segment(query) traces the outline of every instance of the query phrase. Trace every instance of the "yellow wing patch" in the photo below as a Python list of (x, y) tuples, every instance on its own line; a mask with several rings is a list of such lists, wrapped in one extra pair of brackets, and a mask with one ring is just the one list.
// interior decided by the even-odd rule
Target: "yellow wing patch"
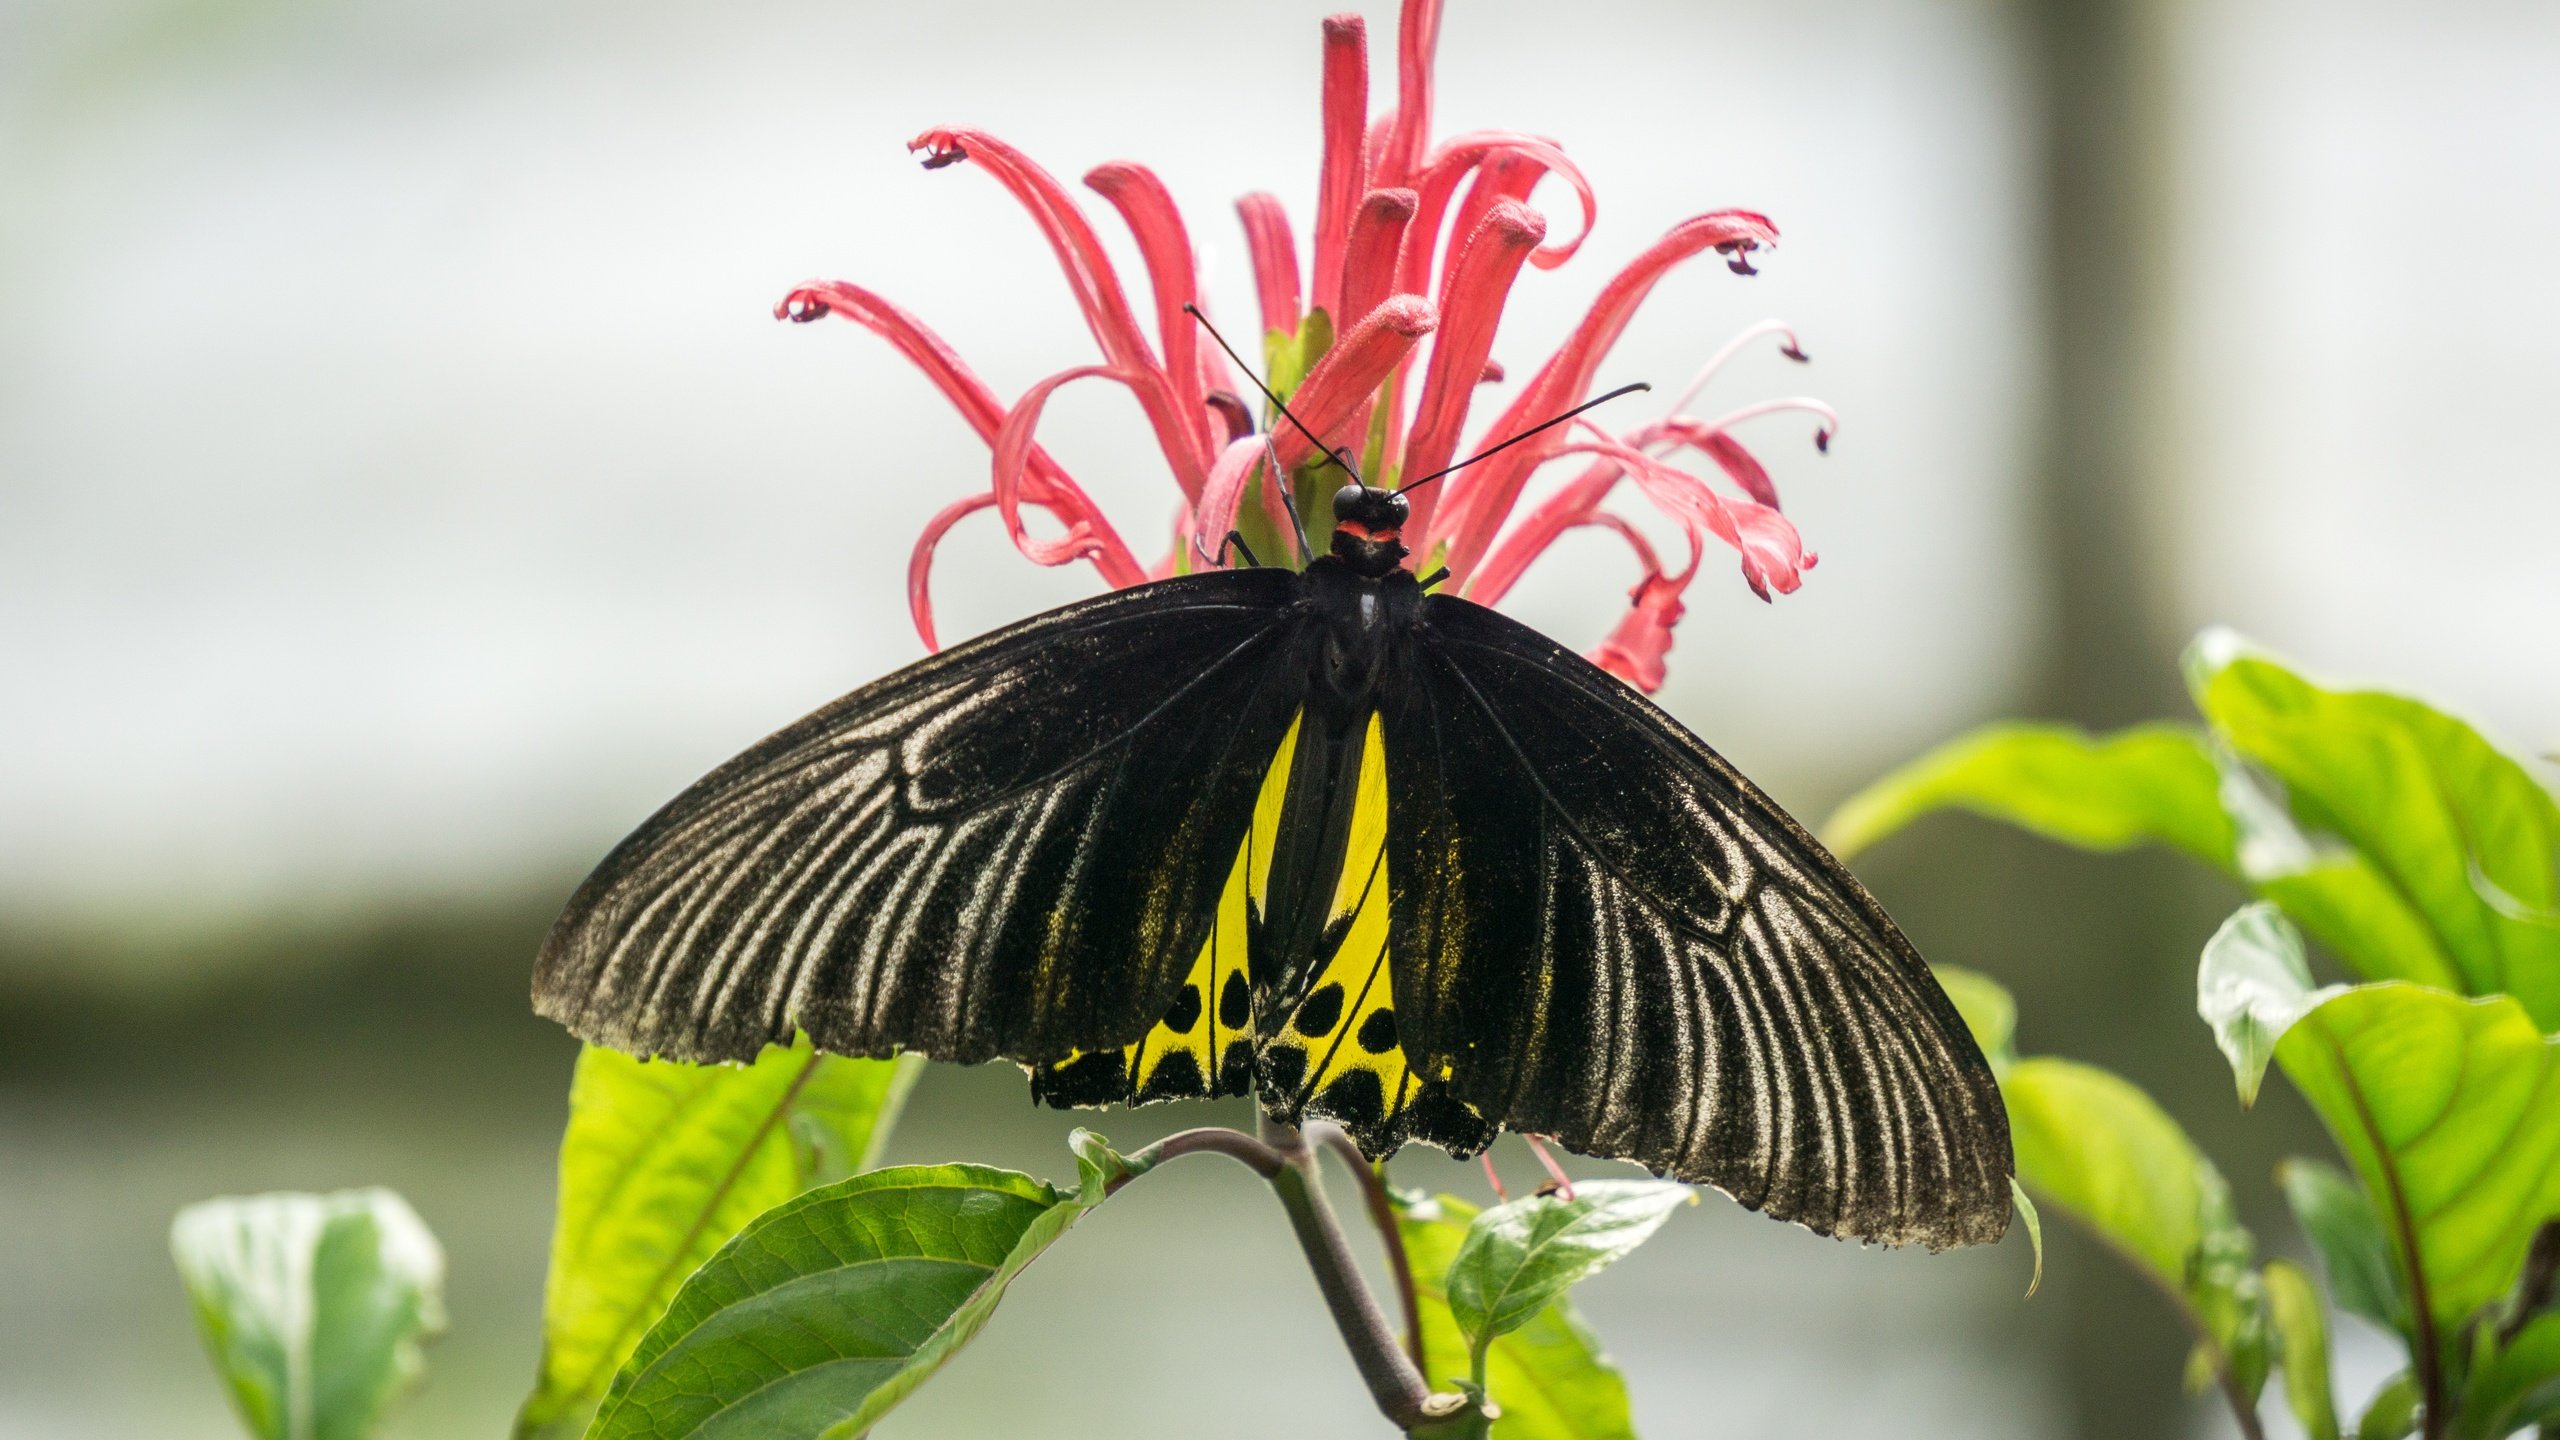
[[(1388, 792), (1383, 723), (1372, 714), (1364, 739), (1344, 863), (1335, 888), (1324, 942), (1329, 948), (1285, 1022), (1264, 1041), (1261, 1058), (1268, 1106), (1287, 1119), (1310, 1113), (1339, 1120), (1370, 1155), (1385, 1155), (1408, 1136), (1464, 1145), (1482, 1121), (1413, 1072), (1398, 1040), (1390, 963), (1390, 900), (1386, 863)], [(1432, 1103), (1417, 1108), (1427, 1088)]]
[(1274, 836), (1279, 828), (1300, 722), (1293, 718), (1267, 769), (1247, 836), (1233, 864), (1207, 939), (1183, 988), (1158, 1024), (1140, 1041), (1115, 1051), (1082, 1052), (1033, 1073), (1035, 1098), (1052, 1105), (1087, 1106), (1249, 1094), (1254, 1086), (1248, 937), (1267, 890)]

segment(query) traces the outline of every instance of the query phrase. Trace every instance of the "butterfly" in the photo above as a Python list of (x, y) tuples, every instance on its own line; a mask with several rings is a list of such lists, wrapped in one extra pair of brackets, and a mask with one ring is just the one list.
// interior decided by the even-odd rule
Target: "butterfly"
[(1374, 1158), (1418, 1140), (1467, 1158), (1507, 1127), (1701, 1184), (1819, 1233), (1936, 1247), (1997, 1240), (2009, 1221), (2013, 1161), (2002, 1099), (1984, 1057), (1922, 960), (1864, 887), (1751, 781), (1639, 692), (1529, 627), (1416, 578), (1399, 535), (1409, 502), (1355, 480), (1335, 494), (1330, 550), (1297, 570), (1253, 565), (1181, 575), (1067, 605), (930, 657), (829, 704), (716, 769), (622, 840), (570, 899), (537, 960), (534, 1006), (593, 1044), (695, 1062), (744, 1060), (798, 1032), (834, 1054), (1020, 1062), (1039, 1102), (1070, 1107), (1251, 1094), (1275, 1120), (1334, 1119)]

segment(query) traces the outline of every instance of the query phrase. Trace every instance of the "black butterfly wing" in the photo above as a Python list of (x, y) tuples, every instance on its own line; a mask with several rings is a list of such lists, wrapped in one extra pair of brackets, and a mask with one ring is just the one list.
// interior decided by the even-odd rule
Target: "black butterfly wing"
[(1076, 603), (944, 652), (833, 702), (717, 769), (645, 822), (578, 889), (544, 945), (533, 984), (536, 1009), (599, 1045), (695, 1061), (744, 1059), (800, 1028), (825, 1051), (874, 1056), (912, 1049), (948, 1061), (1055, 1061), (1075, 1050), (1135, 1042), (1164, 1012), (1200, 950), (1271, 755), (1299, 706), (1302, 670), (1285, 662), (1303, 628), (1293, 574), (1244, 569), (1177, 578)]
[(1996, 1240), (2007, 1228), (2013, 1163), (2004, 1109), (1988, 1064), (1925, 965), (1866, 890), (1796, 823), (1711, 749), (1621, 682), (1525, 626), (1463, 600), (1433, 596), (1399, 667), (1387, 721), (1396, 1011), (1408, 1054), (1427, 1074), (1446, 1065), (1457, 1095), (1506, 1126), (1726, 1190), (1747, 1205), (1824, 1233), (1939, 1247)]

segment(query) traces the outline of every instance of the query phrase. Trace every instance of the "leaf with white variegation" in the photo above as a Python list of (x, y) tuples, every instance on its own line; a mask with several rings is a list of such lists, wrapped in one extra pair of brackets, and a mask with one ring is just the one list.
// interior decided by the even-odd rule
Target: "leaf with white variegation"
[(2229, 916), (2204, 947), (2199, 967), (2197, 1008), (2233, 1068), (2241, 1105), (2253, 1105), (2277, 1041), (2301, 1016), (2344, 987), (2313, 990), (2302, 937), (2274, 906), (2260, 901)]
[(171, 1230), (172, 1250), (209, 1351), (249, 1429), (261, 1440), (362, 1440), (373, 1434), (387, 1408), (423, 1371), (422, 1343), (442, 1331), (444, 1259), (435, 1239), (404, 1200), (388, 1190), (369, 1189), (321, 1195), (287, 1193), (206, 1201), (180, 1211)]
[(1571, 1286), (1639, 1247), (1680, 1205), (1696, 1203), (1689, 1187), (1662, 1181), (1606, 1180), (1576, 1183), (1570, 1200), (1559, 1194), (1524, 1197), (1478, 1214), (1447, 1273), (1446, 1286), (1451, 1309), (1469, 1345), (1478, 1352), (1492, 1339), (1517, 1328)]

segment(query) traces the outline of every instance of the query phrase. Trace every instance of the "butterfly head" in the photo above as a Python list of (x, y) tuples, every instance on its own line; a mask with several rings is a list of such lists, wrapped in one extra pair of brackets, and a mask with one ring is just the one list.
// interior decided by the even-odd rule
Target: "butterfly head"
[(1400, 539), (1400, 529), (1409, 516), (1409, 503), (1398, 493), (1353, 483), (1338, 490), (1333, 501), (1335, 528), (1331, 545), (1332, 554), (1368, 578), (1381, 577), (1397, 567), (1410, 552)]

